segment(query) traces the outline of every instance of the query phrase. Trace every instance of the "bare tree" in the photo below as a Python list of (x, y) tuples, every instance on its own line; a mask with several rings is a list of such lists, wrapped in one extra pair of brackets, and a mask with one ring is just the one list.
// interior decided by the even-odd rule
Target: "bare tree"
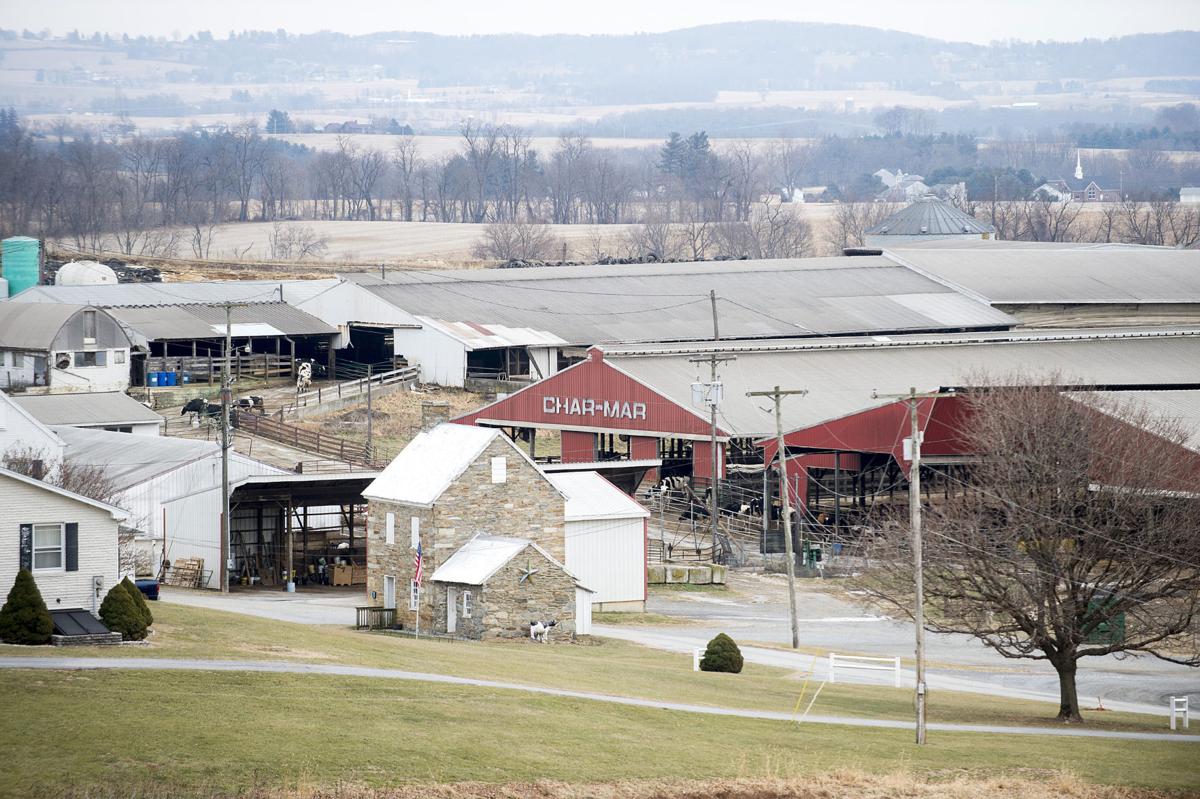
[(403, 221), (413, 221), (414, 199), (418, 178), (425, 164), (418, 154), (417, 141), (411, 136), (404, 136), (397, 141), (393, 150), (392, 164), (396, 180), (397, 197), (401, 201)]
[(1023, 202), (1021, 206), (1021, 216), (1022, 226), (1020, 238), (1027, 240), (1043, 242), (1066, 242), (1075, 240), (1074, 226), (1080, 215), (1083, 204), (1078, 202), (1060, 202), (1047, 197), (1040, 197)]
[(268, 237), (272, 260), (301, 261), (311, 257), (318, 257), (328, 249), (328, 239), (320, 236), (310, 226), (275, 222)]
[[(1040, 382), (1018, 376), (972, 384), (996, 387), (972, 390), (959, 398), (965, 406), (958, 444), (977, 458), (960, 480), (951, 472), (953, 490), (927, 503), (923, 524), (927, 629), (973, 636), (1006, 658), (1047, 660), (1059, 674), (1061, 722), (1082, 722), (1076, 687), (1078, 661), (1116, 653), (1147, 654), (1176, 663), (1200, 666), (1194, 625), (1200, 613), (1200, 476), (1200, 457), (1187, 448), (1187, 433), (1176, 420), (1157, 416), (1142, 408), (1062, 392), (1057, 376)], [(905, 614), (910, 613), (912, 572), (906, 512), (879, 515), (880, 535), (869, 551), (873, 567), (862, 583), (875, 602)]]
[(865, 241), (865, 231), (896, 211), (897, 206), (891, 203), (839, 203), (835, 208), (828, 235), (831, 246), (839, 255), (844, 248), (862, 246)]
[(627, 231), (625, 245), (627, 250), (633, 257), (654, 261), (678, 261), (684, 257), (684, 241), (676, 227), (662, 218), (654, 217), (642, 224), (634, 227)]
[(480, 259), (515, 260), (537, 260), (551, 257), (559, 244), (547, 226), (523, 222), (490, 223), (484, 227), (482, 239), (473, 247), (473, 254)]

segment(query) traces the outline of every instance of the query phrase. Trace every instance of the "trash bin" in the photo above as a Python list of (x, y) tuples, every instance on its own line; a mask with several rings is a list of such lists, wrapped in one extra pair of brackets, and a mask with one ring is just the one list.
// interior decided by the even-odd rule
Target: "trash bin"
[(185, 371), (181, 373), (181, 380), (182, 384), (186, 385), (192, 383), (192, 377), (190, 372)]
[(177, 385), (177, 372), (172, 371), (164, 373), (166, 380), (165, 385), (173, 387)]
[(159, 373), (155, 371), (149, 371), (147, 377), (148, 385), (151, 387), (157, 387), (159, 384)]

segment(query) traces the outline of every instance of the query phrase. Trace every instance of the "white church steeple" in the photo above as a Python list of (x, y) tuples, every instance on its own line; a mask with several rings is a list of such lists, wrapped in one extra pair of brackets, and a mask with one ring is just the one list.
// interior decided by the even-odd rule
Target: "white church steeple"
[(1077, 148), (1077, 158), (1074, 176), (1076, 180), (1082, 180), (1084, 176), (1080, 158), (1080, 152)]

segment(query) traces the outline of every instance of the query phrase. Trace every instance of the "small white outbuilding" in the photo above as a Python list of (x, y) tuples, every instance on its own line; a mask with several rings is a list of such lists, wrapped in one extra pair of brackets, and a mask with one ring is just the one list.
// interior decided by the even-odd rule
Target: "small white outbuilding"
[(647, 522), (650, 513), (628, 495), (595, 471), (550, 473), (546, 476), (567, 498), (565, 514), (565, 567), (592, 591), (591, 598), (596, 610), (644, 611), (646, 591)]

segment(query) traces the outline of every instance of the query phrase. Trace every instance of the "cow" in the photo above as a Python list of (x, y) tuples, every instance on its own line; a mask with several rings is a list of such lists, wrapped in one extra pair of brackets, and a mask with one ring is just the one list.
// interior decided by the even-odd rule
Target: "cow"
[(296, 374), (297, 374), (296, 387), (297, 393), (307, 390), (311, 386), (313, 373), (313, 366), (312, 362), (307, 361), (298, 363)]
[(557, 620), (550, 620), (546, 621), (530, 621), (530, 636), (532, 640), (544, 643), (548, 643), (548, 637), (550, 632), (557, 624)]
[(248, 411), (257, 410), (260, 415), (265, 414), (264, 401), (263, 397), (258, 395), (245, 395), (247, 396), (238, 397), (235, 402), (235, 406), (240, 410)]

